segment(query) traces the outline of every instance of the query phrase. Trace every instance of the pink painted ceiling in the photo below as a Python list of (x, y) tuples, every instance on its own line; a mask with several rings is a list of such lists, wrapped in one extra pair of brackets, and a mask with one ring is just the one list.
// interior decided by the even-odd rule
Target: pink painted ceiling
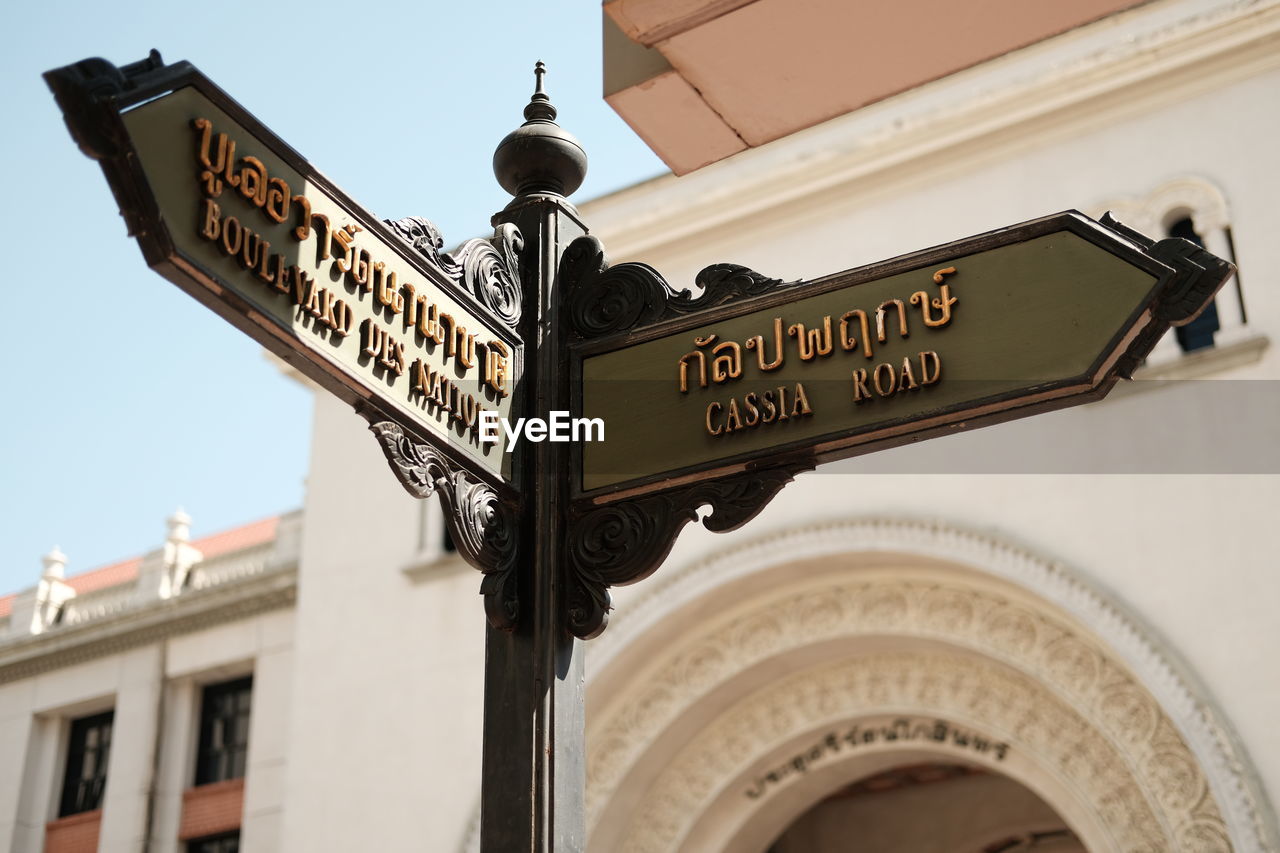
[(1138, 4), (1141, 0), (880, 0), (606, 0), (605, 14), (631, 45), (605, 39), (606, 76), (647, 52), (647, 71), (635, 72), (605, 97), (678, 175), (745, 148), (759, 145)]

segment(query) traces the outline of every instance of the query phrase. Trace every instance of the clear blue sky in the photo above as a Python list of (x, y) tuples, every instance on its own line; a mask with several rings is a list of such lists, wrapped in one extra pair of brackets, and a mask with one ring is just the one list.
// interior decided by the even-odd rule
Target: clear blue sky
[(591, 160), (579, 202), (666, 171), (601, 98), (599, 0), (524, 2), (278, 3), (50, 2), (9, 6), (0, 68), (3, 105), (0, 182), (8, 207), (5, 414), (0, 420), (0, 595), (33, 585), (39, 576), (41, 555), (57, 544), (70, 556), (69, 575), (155, 548), (164, 539), (164, 520), (180, 504), (193, 516), (196, 537), (302, 505), (311, 418), (310, 394), (276, 372), (257, 345), (147, 268), (134, 241), (128, 238), (100, 169), (74, 146), (40, 73), (94, 55), (124, 65), (158, 47), (167, 62), (189, 59), (363, 205), (382, 218), (424, 215), (442, 228), (448, 246), (488, 232), (488, 219), (508, 198), (493, 179), (490, 162), (497, 141), (518, 125), (533, 84), (532, 64), (540, 58), (549, 65), (547, 85), (563, 125), (582, 140)]

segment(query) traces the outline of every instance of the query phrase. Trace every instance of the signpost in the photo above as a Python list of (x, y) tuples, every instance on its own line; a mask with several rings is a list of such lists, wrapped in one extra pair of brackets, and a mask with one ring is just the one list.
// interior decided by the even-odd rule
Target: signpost
[[(450, 255), (427, 220), (379, 221), (357, 204), (187, 62), (165, 65), (156, 53), (123, 69), (96, 59), (45, 74), (83, 151), (98, 161), (150, 266), (352, 406), (369, 422), (399, 480), (414, 496), (440, 495), (458, 551), (482, 572), (487, 622), (482, 850), (581, 850), (585, 845), (581, 642), (606, 627), (610, 586), (638, 581), (660, 566), (680, 529), (710, 505), (703, 525), (722, 532), (746, 523), (797, 474), (824, 462), (1100, 398), (1136, 368), (1170, 325), (1191, 321), (1229, 276), (1232, 266), (1182, 239), (1153, 242), (1115, 222), (1064, 213), (809, 282), (783, 282), (729, 263), (709, 267), (697, 277), (701, 292), (677, 291), (645, 264), (610, 265), (568, 198), (585, 176), (586, 158), (578, 141), (558, 127), (539, 68), (525, 123), (498, 145), (494, 174), (515, 199), (496, 217), (493, 240), (470, 240)], [(565, 413), (605, 424), (603, 442), (506, 444), (507, 430), (483, 430), (486, 419), (551, 421)]]

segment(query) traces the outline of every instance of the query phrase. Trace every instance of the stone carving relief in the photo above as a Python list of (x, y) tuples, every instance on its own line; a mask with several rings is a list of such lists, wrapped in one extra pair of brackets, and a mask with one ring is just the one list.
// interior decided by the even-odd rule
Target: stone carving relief
[[(1042, 772), (1062, 775), (1081, 787), (1080, 796), (1122, 850), (1184, 849), (1201, 851), (1271, 849), (1252, 776), (1213, 712), (1133, 623), (1066, 570), (996, 541), (941, 525), (870, 521), (810, 527), (744, 546), (699, 565), (680, 567), (621, 610), (614, 630), (592, 654), (591, 670), (608, 667), (636, 638), (659, 625), (657, 601), (684, 600), (742, 574), (813, 557), (865, 550), (923, 555), (920, 571), (896, 569), (893, 575), (846, 572), (813, 585), (792, 584), (677, 638), (588, 720), (588, 829), (626, 819), (629, 850), (674, 849), (708, 804), (704, 795), (739, 775), (768, 768), (770, 751), (791, 737), (906, 704), (961, 725), (986, 724), (985, 735), (1034, 756)], [(694, 735), (686, 731), (678, 751), (662, 739), (698, 702), (763, 663), (820, 644), (842, 643), (856, 657), (861, 637), (898, 638), (899, 650), (802, 673), (782, 683), (761, 682), (759, 692), (726, 708)], [(657, 779), (630, 775), (644, 760), (665, 749), (664, 768)], [(929, 556), (989, 570), (990, 575), (939, 569)], [(648, 786), (638, 807), (621, 807), (611, 801), (618, 792), (634, 800), (636, 783)], [(1013, 579), (1037, 598), (990, 577)], [(907, 654), (923, 640), (937, 652)]]
[[(673, 851), (726, 780), (753, 775), (760, 756), (799, 732), (840, 718), (852, 708), (913, 708), (962, 719), (1008, 741), (1010, 754), (1021, 753), (1037, 766), (1073, 781), (1076, 795), (1108, 829), (1114, 849), (1147, 853), (1175, 849), (1208, 853), (1230, 850), (1220, 816), (1200, 777), (1178, 762), (1134, 768), (1083, 715), (1032, 679), (981, 659), (936, 652), (907, 652), (856, 658), (794, 675), (775, 684), (728, 711), (697, 735), (666, 769), (637, 809), (626, 835), (625, 851)], [(979, 753), (947, 744), (933, 746), (937, 752), (1001, 769), (994, 753)], [(731, 800), (744, 814), (760, 806), (746, 796)], [(1168, 796), (1164, 802), (1151, 803), (1151, 790)], [(1168, 755), (1177, 756), (1179, 743), (1167, 742)], [(1169, 817), (1177, 817), (1178, 825), (1170, 827)]]

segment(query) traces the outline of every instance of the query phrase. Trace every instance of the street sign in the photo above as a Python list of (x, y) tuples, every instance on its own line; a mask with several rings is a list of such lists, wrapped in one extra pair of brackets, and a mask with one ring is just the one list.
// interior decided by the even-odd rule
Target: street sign
[(576, 414), (605, 422), (605, 441), (581, 445), (581, 492), (600, 499), (655, 490), (682, 481), (731, 473), (779, 459), (807, 455), (818, 463), (1101, 398), (1119, 378), (1135, 340), (1158, 320), (1176, 270), (1122, 235), (1072, 211), (816, 280), (761, 287), (757, 296), (650, 327), (584, 343), (575, 349), (573, 364), (579, 394)]
[[(166, 67), (155, 54), (123, 68), (92, 59), (46, 74), (77, 141), (104, 171), (148, 264), (368, 417), (401, 483), (419, 498), (438, 493), (459, 551), (486, 575), (481, 585), (487, 617), (482, 850), (580, 850), (583, 843), (583, 654), (577, 639), (598, 635), (607, 624), (610, 586), (637, 581), (658, 568), (682, 526), (696, 519), (716, 532), (747, 522), (797, 474), (829, 460), (1094, 399), (1138, 365), (1169, 326), (1193, 319), (1228, 277), (1232, 266), (1184, 240), (1152, 241), (1116, 223), (1065, 213), (810, 282), (785, 283), (728, 263), (703, 270), (700, 294), (673, 290), (654, 269), (638, 263), (611, 267), (567, 197), (583, 182), (587, 155), (558, 124), (538, 64), (525, 122), (497, 146), (494, 175), (513, 195), (493, 241), (470, 240), (450, 256), (426, 220), (379, 221), (318, 174), (309, 164), (186, 62)], [(517, 467), (499, 431), (491, 443), (480, 437), (485, 413), (543, 422)], [(564, 416), (604, 424), (604, 439), (569, 446), (539, 440)]]
[(675, 292), (657, 272), (641, 263), (607, 267), (599, 242), (583, 237), (565, 253), (565, 314), (572, 338), (569, 376), (572, 417), (604, 422), (604, 441), (575, 445), (569, 553), (572, 631), (590, 637), (605, 626), (610, 586), (633, 582), (653, 571), (669, 550), (678, 530), (708, 504), (714, 509), (702, 522), (713, 530), (729, 530), (752, 518), (795, 474), (834, 460), (1099, 399), (1138, 366), (1170, 325), (1190, 322), (1231, 275), (1232, 266), (1184, 239), (1155, 242), (1106, 217), (1101, 223), (1071, 211), (818, 279), (785, 283), (728, 263), (707, 268), (698, 277), (702, 293)]
[[(479, 430), (485, 411), (507, 418), (521, 374), (523, 351), (516, 329), (522, 302), (518, 274), (519, 233), (512, 225), (500, 229), (493, 242), (472, 239), (451, 255), (440, 251), (442, 240), (427, 220), (380, 221), (326, 179), (293, 150), (188, 63), (165, 66), (156, 66), (123, 70), (92, 60), (46, 74), (80, 146), (99, 161), (150, 266), (373, 421), (390, 420), (483, 482), (505, 489), (513, 474), (503, 432), (488, 441)], [(102, 84), (120, 89), (87, 104), (82, 93), (96, 74)]]

